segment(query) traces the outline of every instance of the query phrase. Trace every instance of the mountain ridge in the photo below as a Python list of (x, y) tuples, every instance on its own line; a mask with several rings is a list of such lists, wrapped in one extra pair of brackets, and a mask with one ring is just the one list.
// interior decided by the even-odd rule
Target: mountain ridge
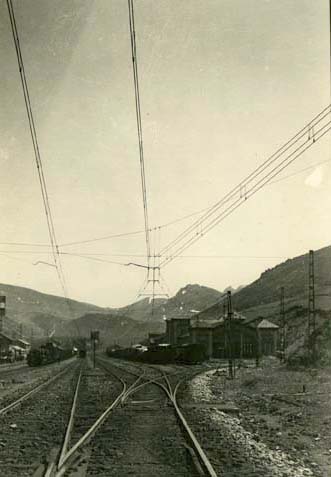
[[(71, 323), (68, 327), (69, 331), (76, 320), (82, 318), (85, 327), (85, 320), (90, 320), (89, 327), (95, 328), (94, 322), (99, 322), (103, 326), (110, 326), (110, 321), (131, 320), (128, 325), (135, 328), (134, 321), (145, 329), (153, 329), (155, 322), (157, 330), (164, 329), (164, 319), (175, 317), (188, 317), (211, 306), (220, 300), (229, 289), (233, 292), (233, 307), (250, 318), (261, 316), (272, 319), (277, 322), (279, 318), (279, 301), (280, 287), (285, 286), (285, 304), (287, 308), (300, 307), (303, 311), (307, 306), (309, 255), (305, 254), (289, 259), (274, 267), (266, 270), (254, 281), (246, 286), (235, 289), (228, 287), (222, 291), (197, 284), (189, 284), (179, 289), (173, 297), (166, 299), (156, 299), (153, 305), (150, 299), (146, 298), (120, 308), (105, 308), (71, 299), (67, 301), (61, 297), (36, 291), (27, 287), (19, 287), (12, 285), (0, 284), (0, 292), (7, 296), (7, 322), (11, 324), (20, 322), (29, 327), (37, 334), (46, 334), (51, 333), (55, 330), (57, 334), (64, 332), (67, 324)], [(315, 251), (315, 269), (316, 307), (323, 310), (331, 310), (330, 288), (331, 284), (331, 245)], [(73, 315), (69, 316), (68, 302)]]

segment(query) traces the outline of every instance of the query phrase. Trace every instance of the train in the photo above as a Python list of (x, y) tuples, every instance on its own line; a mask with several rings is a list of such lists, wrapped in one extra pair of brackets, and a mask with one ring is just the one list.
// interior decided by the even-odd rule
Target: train
[(150, 364), (169, 364), (173, 363), (184, 364), (195, 364), (200, 363), (207, 359), (207, 356), (205, 346), (201, 344), (186, 344), (184, 345), (178, 345), (174, 346), (170, 345), (156, 345), (148, 348), (147, 351), (142, 352), (134, 348), (113, 349), (109, 347), (106, 351), (107, 356), (117, 358), (143, 362)]
[(50, 341), (38, 347), (31, 348), (27, 356), (27, 364), (32, 367), (39, 366), (68, 359), (74, 355), (71, 348), (65, 349), (53, 342)]

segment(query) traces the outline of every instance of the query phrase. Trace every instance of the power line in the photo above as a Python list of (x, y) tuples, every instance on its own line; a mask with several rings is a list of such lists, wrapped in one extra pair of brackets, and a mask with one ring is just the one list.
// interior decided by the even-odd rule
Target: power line
[(16, 21), (12, 0), (7, 0), (7, 4), (11, 27), (17, 58), (23, 91), (24, 98), (34, 152), (40, 186), (44, 207), (48, 229), (53, 258), (60, 284), (69, 309), (71, 312), (71, 306), (68, 300), (67, 288), (60, 257), (52, 215), (43, 168), (43, 167), (35, 124), (28, 86), (25, 71)]
[[(162, 267), (176, 258), (189, 247), (211, 230), (230, 215), (238, 208), (249, 198), (254, 195), (262, 188), (269, 183), (269, 181), (273, 178), (287, 166), (284, 166), (281, 170), (274, 174), (269, 179), (264, 182), (257, 188), (253, 188), (248, 191), (245, 196), (237, 199), (219, 215), (215, 218), (204, 228), (201, 227), (201, 230), (194, 235), (185, 242), (180, 248), (175, 250), (172, 254), (167, 256), (161, 264)], [(291, 161), (292, 162), (309, 148), (313, 144), (311, 144), (293, 158)], [(329, 127), (322, 135), (321, 137), (329, 131), (330, 131), (331, 127)]]
[(161, 250), (161, 254), (165, 254), (168, 250), (174, 246), (194, 230), (194, 231), (206, 221), (211, 216), (217, 212), (225, 203), (229, 202), (232, 198), (238, 194), (245, 194), (246, 187), (284, 154), (291, 148), (295, 146), (298, 142), (310, 134), (314, 127), (330, 115), (330, 105), (323, 110), (311, 121), (273, 154), (270, 156), (242, 181), (221, 199), (208, 209), (207, 213), (205, 214), (192, 224), (177, 237)]
[(106, 236), (79, 241), (64, 243), (65, 244), (60, 244), (59, 247), (63, 247), (67, 246), (84, 244), (92, 242), (101, 241), (109, 239), (122, 237), (135, 235), (139, 234), (144, 233), (144, 230), (139, 230), (137, 231), (130, 232), (124, 233), (114, 234)]
[[(136, 231), (120, 233), (99, 237), (78, 241), (63, 243), (58, 245), (59, 248), (74, 245), (78, 245), (111, 239), (141, 234), (145, 232), (145, 230), (138, 230)], [(202, 213), (210, 210), (210, 206), (209, 206), (178, 218), (163, 224), (150, 228), (149, 227), (149, 232), (165, 228)], [(289, 175), (280, 178), (274, 181), (269, 182), (269, 186), (285, 180), (312, 169), (320, 165), (331, 162), (331, 159), (312, 164)], [(17, 246), (46, 247), (50, 247), (50, 244), (43, 243), (23, 242), (0, 242), (0, 245)], [(147, 255), (141, 254), (101, 254), (99, 255), (116, 256), (121, 256), (142, 257), (147, 258)], [(268, 258), (278, 258), (276, 257), (265, 257)], [(89, 255), (95, 255), (89, 252)], [(48, 253), (46, 252), (37, 252), (40, 253)], [(215, 258), (219, 256), (211, 256)], [(11, 251), (7, 252), (11, 254)]]
[(331, 159), (323, 161), (321, 161), (313, 164), (297, 171), (289, 175), (285, 176), (284, 176), (276, 180), (269, 183), (269, 185), (273, 185), (274, 184), (282, 181), (295, 176), (302, 173), (312, 169), (320, 165), (331, 162)]
[(139, 87), (137, 49), (136, 47), (135, 30), (134, 9), (133, 0), (128, 0), (130, 33), (131, 45), (132, 60), (134, 83), (135, 96), (136, 116), (139, 147), (140, 165), (141, 179), (143, 202), (144, 211), (145, 233), (147, 256), (147, 262), (149, 266), (151, 252), (150, 247), (149, 228), (147, 199), (146, 186), (145, 170), (144, 157), (143, 140), (141, 114), (140, 99)]
[[(145, 232), (145, 230), (138, 230), (136, 231), (120, 233), (78, 241), (63, 243), (58, 245), (59, 248), (74, 245), (78, 245), (111, 239), (141, 234)], [(149, 228), (149, 232), (165, 228), (185, 220), (194, 216), (210, 210), (210, 206), (209, 206), (178, 218), (163, 224)], [(312, 169), (320, 165), (331, 162), (331, 159), (312, 164), (289, 175), (287, 175), (269, 183), (269, 186), (285, 180)], [(43, 243), (23, 242), (0, 242), (0, 245), (17, 246), (46, 247), (50, 247), (50, 244)], [(128, 254), (106, 254), (109, 256), (129, 256)], [(130, 255), (130, 256), (141, 257), (147, 257), (147, 255), (141, 254)]]
[[(165, 247), (162, 249), (161, 254), (165, 257), (159, 266), (164, 266), (175, 258), (204, 235), (217, 225), (247, 200), (273, 179), (327, 133), (330, 129), (331, 120), (325, 121), (330, 115), (330, 105), (329, 105), (282, 147), (260, 165), (257, 169), (213, 206), (209, 210), (203, 217), (199, 219)], [(316, 129), (318, 125), (320, 129)]]

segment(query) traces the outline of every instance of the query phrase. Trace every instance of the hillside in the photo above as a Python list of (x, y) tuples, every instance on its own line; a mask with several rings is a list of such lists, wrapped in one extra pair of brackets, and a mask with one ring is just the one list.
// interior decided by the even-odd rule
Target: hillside
[[(195, 312), (200, 311), (212, 305), (220, 299), (223, 293), (229, 289), (234, 293), (237, 291), (231, 287), (226, 288), (223, 292), (204, 286), (196, 284), (189, 284), (179, 290), (176, 295), (168, 299), (156, 299), (154, 304), (153, 315), (153, 321), (162, 321), (166, 318), (177, 316), (186, 316), (193, 315)], [(131, 318), (143, 321), (152, 319), (152, 304), (148, 297), (128, 306), (116, 310), (117, 313), (122, 314)]]
[[(240, 311), (249, 318), (266, 317), (277, 323), (279, 322), (279, 299), (281, 286), (285, 287), (285, 305), (287, 317), (291, 323), (290, 330), (291, 342), (302, 336), (306, 322), (308, 298), (308, 253), (286, 261), (262, 273), (259, 278), (247, 286), (234, 290), (229, 287), (222, 292), (214, 289), (196, 284), (190, 284), (180, 289), (175, 296), (168, 299), (156, 299), (153, 308), (151, 301), (147, 298), (121, 308), (114, 309), (98, 307), (94, 305), (69, 299), (70, 308), (75, 320), (71, 320), (67, 303), (64, 298), (35, 291), (27, 288), (1, 284), (0, 293), (7, 296), (7, 317), (4, 323), (4, 330), (13, 331), (18, 322), (23, 323), (25, 336), (30, 336), (32, 327), (34, 336), (49, 334), (54, 330), (57, 336), (67, 334), (72, 335), (77, 333), (77, 326), (82, 328), (84, 334), (89, 334), (90, 328), (98, 328), (110, 339), (118, 339), (123, 334), (131, 338), (146, 336), (148, 331), (159, 331), (164, 329), (164, 319), (177, 316), (190, 316), (211, 306), (220, 300), (223, 293), (229, 289), (233, 292), (233, 306), (235, 310)], [(331, 247), (325, 247), (315, 252), (315, 277), (316, 309), (323, 311), (331, 310)]]
[[(298, 306), (307, 307), (308, 301), (309, 265), (309, 254), (305, 254), (286, 261), (271, 269), (266, 270), (256, 281), (238, 291), (233, 298), (233, 304), (236, 310), (240, 311), (244, 311), (247, 316), (267, 316), (279, 313), (279, 305), (280, 289), (283, 285), (285, 289), (285, 302), (288, 307)], [(331, 309), (331, 296), (330, 292), (331, 284), (331, 247), (329, 246), (318, 250), (314, 254), (316, 307), (325, 310)]]
[[(150, 320), (152, 315), (152, 304), (150, 298), (145, 298), (126, 306), (112, 311), (120, 315), (124, 315), (129, 317), (133, 319), (133, 320), (142, 321)], [(167, 302), (167, 299), (156, 298), (154, 302), (154, 310), (158, 309), (161, 306)], [(163, 318), (158, 314), (160, 313), (155, 314), (153, 313), (153, 320), (159, 321)]]
[(214, 289), (196, 284), (189, 284), (179, 290), (175, 296), (171, 298), (164, 304), (156, 308), (156, 312), (164, 318), (169, 318), (179, 316), (185, 316), (192, 315), (198, 311), (200, 311), (205, 308), (212, 305), (220, 299), (223, 293)]
[(164, 331), (165, 327), (164, 323), (158, 323), (146, 321), (140, 322), (127, 317), (110, 313), (106, 314), (102, 313), (88, 313), (79, 318), (69, 322), (64, 322), (57, 330), (57, 336), (78, 336), (89, 338), (92, 329), (97, 329), (100, 333), (100, 342), (105, 345), (116, 344), (123, 346), (127, 346), (133, 343), (137, 343), (146, 339), (149, 332), (159, 333)]
[[(70, 320), (72, 317), (77, 318), (85, 313), (104, 310), (98, 306), (73, 300), (66, 301), (63, 297), (43, 293), (27, 288), (10, 285), (0, 284), (0, 295), (6, 295), (7, 305), (7, 315), (13, 320), (27, 324), (33, 323), (37, 317), (44, 316), (62, 320)], [(68, 303), (70, 307), (69, 311)]]
[(192, 310), (199, 310), (214, 303), (222, 294), (218, 291), (210, 288), (197, 285), (189, 285), (183, 288), (173, 297), (169, 299), (155, 299), (153, 315), (152, 317), (152, 301), (147, 298), (121, 308), (102, 308), (94, 305), (73, 300), (66, 300), (62, 297), (46, 294), (27, 288), (4, 284), (0, 284), (0, 294), (5, 295), (7, 300), (6, 311), (7, 318), (4, 323), (5, 332), (19, 331), (18, 323), (23, 323), (23, 333), (30, 337), (32, 329), (34, 336), (48, 334), (55, 330), (57, 336), (64, 327), (65, 322), (88, 315), (93, 320), (102, 313), (115, 319), (119, 319), (124, 316), (138, 322), (152, 322), (164, 323), (164, 316), (192, 314)]

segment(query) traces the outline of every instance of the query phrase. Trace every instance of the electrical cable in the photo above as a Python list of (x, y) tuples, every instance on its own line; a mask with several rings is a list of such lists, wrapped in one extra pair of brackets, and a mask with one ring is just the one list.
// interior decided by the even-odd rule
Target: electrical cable
[[(272, 175), (268, 180), (261, 184), (261, 180), (252, 188), (248, 191), (246, 193), (244, 197), (240, 197), (234, 201), (235, 202), (222, 212), (222, 214), (213, 219), (212, 222), (208, 223), (205, 229), (202, 230), (200, 234), (195, 235), (188, 240), (177, 249), (169, 256), (165, 258), (163, 262), (161, 262), (160, 267), (162, 267), (169, 263), (180, 255), (184, 251), (190, 246), (194, 244), (200, 238), (207, 233), (216, 226), (228, 216), (232, 213), (249, 198), (252, 196), (268, 183), (297, 158), (313, 145), (313, 144), (331, 130), (330, 126), (325, 132), (324, 130), (320, 136), (317, 139), (315, 135), (315, 141), (309, 144), (293, 158), (292, 158), (290, 162), (284, 166), (279, 170)], [(321, 130), (316, 133), (317, 135)], [(331, 124), (331, 120), (328, 124)], [(295, 153), (293, 153), (289, 156), (291, 156)], [(265, 179), (266, 175), (262, 180)], [(259, 185), (256, 189), (254, 188)], [(269, 175), (270, 173), (266, 174)]]
[[(209, 210), (206, 214), (183, 232), (162, 250), (162, 255), (167, 257), (161, 262), (160, 267), (173, 260), (176, 256), (180, 254), (189, 246), (194, 243), (202, 236), (210, 230), (233, 211), (240, 205), (269, 182), (287, 167), (304, 152), (309, 148), (329, 131), (330, 121), (323, 125), (317, 130), (315, 129), (318, 124), (330, 114), (330, 105), (318, 115), (304, 128), (294, 136), (294, 141), (289, 141), (280, 149), (281, 153), (275, 153), (261, 165), (243, 181)], [(307, 137), (294, 151), (290, 151), (299, 141), (304, 139), (308, 133)], [(227, 203), (231, 203), (225, 210), (220, 211), (221, 207)], [(276, 160), (281, 160), (277, 165), (273, 166)], [(288, 152), (287, 156), (283, 160), (282, 156)], [(187, 236), (190, 237), (184, 241)], [(250, 189), (246, 188), (250, 185)]]
[(11, 27), (15, 47), (21, 80), (24, 98), (34, 152), (41, 192), (44, 206), (53, 258), (60, 284), (70, 312), (72, 313), (71, 305), (68, 298), (67, 288), (64, 274), (60, 258), (58, 246), (55, 231), (53, 219), (50, 206), (46, 183), (36, 130), (27, 81), (25, 71), (16, 21), (12, 0), (7, 0), (7, 4)]
[(130, 35), (132, 59), (133, 73), (135, 96), (136, 117), (139, 147), (140, 167), (143, 202), (145, 229), (145, 235), (147, 255), (147, 263), (149, 267), (151, 253), (149, 231), (148, 210), (146, 186), (145, 168), (144, 157), (143, 139), (141, 115), (140, 98), (139, 87), (138, 66), (137, 51), (135, 33), (135, 28), (134, 9), (133, 0), (128, 0), (129, 17)]
[(330, 115), (330, 105), (325, 108), (317, 115), (303, 128), (261, 164), (243, 180), (220, 200), (208, 209), (206, 213), (186, 229), (177, 237), (173, 240), (160, 251), (163, 256), (170, 249), (187, 236), (187, 235), (200, 226), (213, 214), (217, 213), (217, 210), (239, 193), (244, 193), (246, 187), (269, 167), (291, 148), (293, 147), (308, 134), (308, 137), (317, 125), (327, 117)]

